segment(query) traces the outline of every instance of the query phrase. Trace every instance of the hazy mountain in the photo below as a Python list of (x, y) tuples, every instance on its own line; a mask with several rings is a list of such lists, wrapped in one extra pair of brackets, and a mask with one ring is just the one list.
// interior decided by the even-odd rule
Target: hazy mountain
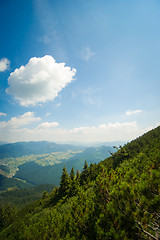
[(47, 166), (45, 167), (41, 166), (34, 162), (29, 162), (19, 166), (19, 172), (18, 170), (15, 176), (17, 178), (23, 179), (32, 184), (38, 185), (39, 184), (49, 183), (57, 185), (59, 185), (60, 181), (60, 178), (64, 165), (69, 172), (73, 166), (75, 170), (79, 170), (81, 172), (82, 169), (84, 165), (85, 160), (89, 163), (87, 164), (94, 163), (92, 164), (97, 163), (102, 160), (110, 156), (110, 152), (116, 152), (114, 151), (116, 150), (111, 147), (101, 146), (102, 147), (93, 148), (95, 147), (86, 148), (83, 152), (79, 153), (78, 153), (73, 157), (68, 160), (62, 161), (64, 162), (57, 164), (52, 165), (54, 166)]
[(7, 142), (0, 141), (0, 145), (2, 145), (9, 144)]
[(34, 142), (30, 141), (32, 142), (23, 142), (11, 143), (3, 145), (0, 145), (0, 158), (16, 157), (20, 157), (25, 155), (38, 154), (48, 153), (57, 152), (66, 152), (70, 150), (71, 151), (75, 151), (80, 150), (85, 148), (80, 146), (75, 146), (68, 144), (59, 144), (47, 142), (46, 141)]

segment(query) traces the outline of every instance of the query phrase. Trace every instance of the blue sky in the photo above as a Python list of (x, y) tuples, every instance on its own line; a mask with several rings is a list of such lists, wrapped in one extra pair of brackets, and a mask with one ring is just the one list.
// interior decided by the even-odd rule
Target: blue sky
[(156, 0), (137, 0), (133, 1), (119, 0), (64, 0), (55, 1), (47, 0), (30, 0), (26, 1), (16, 0), (0, 1), (0, 128), (1, 141), (14, 142), (18, 141), (45, 140), (57, 142), (88, 143), (98, 142), (129, 141), (141, 135), (148, 130), (160, 125), (160, 110), (159, 106), (160, 100), (160, 69), (159, 64), (160, 60), (160, 2)]

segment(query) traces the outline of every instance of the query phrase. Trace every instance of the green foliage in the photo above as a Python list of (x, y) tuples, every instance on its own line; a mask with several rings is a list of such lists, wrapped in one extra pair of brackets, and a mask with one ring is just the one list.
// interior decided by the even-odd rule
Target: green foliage
[(14, 206), (6, 205), (5, 206), (1, 206), (0, 209), (0, 232), (3, 229), (8, 227), (15, 219), (16, 214), (17, 214), (16, 210)]
[(68, 194), (71, 182), (70, 180), (69, 173), (68, 175), (67, 171), (65, 167), (63, 169), (63, 173), (62, 173), (60, 185), (59, 192), (60, 197), (63, 197)]
[[(19, 158), (14, 158), (0, 160), (4, 164), (8, 164), (10, 168), (11, 175), (15, 173), (15, 178), (22, 179), (33, 185), (45, 184), (47, 183), (54, 184), (59, 187), (60, 181), (59, 175), (60, 177), (64, 164), (68, 172), (72, 171), (71, 170), (73, 166), (75, 170), (83, 171), (84, 160), (87, 160), (88, 164), (93, 163), (97, 163), (104, 159), (110, 155), (109, 151), (113, 151), (112, 147), (102, 146), (104, 147), (91, 148), (87, 148), (82, 151), (82, 150), (78, 153), (76, 152), (62, 152), (51, 154), (50, 153), (41, 155), (32, 155)], [(51, 147), (52, 151), (56, 151), (56, 148), (52, 148)], [(48, 147), (45, 152), (49, 151)], [(61, 161), (61, 163), (54, 163), (57, 162)], [(18, 166), (19, 170), (16, 172)], [(4, 185), (3, 190), (6, 189)], [(30, 143), (31, 147), (33, 145)], [(42, 149), (44, 152), (44, 147)], [(83, 148), (79, 148), (79, 150)], [(50, 159), (51, 161), (47, 160)], [(69, 150), (69, 145), (68, 148)], [(78, 146), (77, 149), (78, 151)], [(46, 165), (47, 162), (47, 167)], [(63, 151), (63, 147), (62, 150)]]
[(100, 240), (112, 240), (159, 239), (160, 235), (160, 226), (159, 228), (160, 215), (160, 126), (156, 129), (151, 131), (139, 138), (124, 146), (119, 148), (117, 152), (107, 159), (98, 164), (91, 164), (89, 168), (87, 162), (85, 162), (83, 170), (80, 175), (78, 171), (75, 177), (74, 169), (72, 168), (69, 176), (65, 167), (63, 169), (61, 178), (60, 187), (53, 189), (51, 195), (45, 192), (41, 200), (23, 209), (16, 214), (13, 220), (12, 213), (8, 209), (9, 214), (4, 214), (5, 210), (3, 209), (1, 215), (1, 219), (6, 218), (4, 226), (1, 220), (1, 228), (0, 239), (38, 239), (53, 239)]
[(13, 188), (16, 189), (28, 188), (33, 186), (33, 184), (25, 182), (20, 179), (9, 178), (4, 176), (0, 174), (0, 191)]
[(48, 191), (50, 194), (55, 186), (51, 184), (44, 184), (42, 185), (41, 185), (25, 189), (13, 189), (9, 191), (6, 191), (0, 192), (0, 206), (8, 204), (11, 206), (14, 206), (19, 209), (23, 208), (29, 204), (39, 199), (41, 199), (43, 192)]
[(73, 166), (70, 173), (70, 177), (71, 181), (74, 181), (75, 179), (75, 172)]

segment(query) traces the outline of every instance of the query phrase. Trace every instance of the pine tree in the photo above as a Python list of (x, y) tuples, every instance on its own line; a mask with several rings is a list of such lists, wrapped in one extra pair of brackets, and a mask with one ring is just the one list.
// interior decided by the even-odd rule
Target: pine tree
[(83, 184), (86, 182), (89, 174), (89, 169), (87, 161), (85, 161), (85, 162), (82, 173), (81, 174), (80, 179), (80, 183)]
[(79, 183), (75, 177), (75, 174), (73, 166), (70, 173), (70, 178), (71, 184), (69, 192), (69, 195), (70, 197), (75, 195), (77, 193), (78, 189)]
[(78, 181), (78, 183), (80, 179), (80, 175), (79, 170), (77, 170), (76, 175), (76, 181)]
[(60, 196), (64, 196), (67, 195), (68, 192), (70, 187), (70, 179), (69, 174), (68, 174), (66, 169), (64, 165), (63, 170), (63, 172), (62, 173), (60, 185), (59, 192)]
[(71, 181), (75, 180), (75, 172), (73, 166), (70, 173), (70, 177)]
[(88, 164), (86, 160), (85, 159), (85, 163), (83, 168), (83, 172), (86, 173), (88, 169)]

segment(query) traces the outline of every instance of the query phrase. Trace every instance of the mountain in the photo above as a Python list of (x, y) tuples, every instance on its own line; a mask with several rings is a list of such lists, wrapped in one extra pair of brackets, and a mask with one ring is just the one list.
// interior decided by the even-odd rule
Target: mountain
[(4, 145), (8, 143), (6, 142), (4, 142), (0, 141), (0, 145)]
[(26, 182), (19, 179), (15, 179), (6, 177), (0, 174), (0, 191), (13, 188), (19, 188), (17, 189), (27, 188), (33, 186), (33, 184), (29, 183)]
[(17, 212), (17, 210), (8, 206), (1, 207), (0, 212), (0, 239), (32, 239), (36, 240), (49, 239), (96, 240), (121, 240), (160, 239), (160, 229), (159, 225), (160, 217), (160, 126), (139, 138), (119, 148), (118, 151), (108, 158), (97, 164), (91, 164), (89, 167), (86, 161), (81, 173), (74, 173), (73, 167), (69, 174), (64, 166), (61, 177), (60, 186), (56, 188), (49, 194), (45, 192), (40, 200)]
[(84, 149), (84, 147), (79, 146), (75, 146), (67, 144), (59, 144), (47, 142), (46, 141), (34, 142), (30, 141), (32, 142), (23, 142), (11, 143), (3, 145), (0, 145), (0, 159), (4, 158), (15, 157), (20, 157), (25, 155), (38, 154), (50, 153), (55, 152), (59, 152), (76, 151)]
[(79, 153), (78, 153), (73, 157), (68, 160), (62, 161), (64, 162), (57, 164), (52, 165), (54, 166), (48, 166), (44, 167), (34, 162), (30, 162), (23, 164), (19, 166), (19, 171), (17, 171), (15, 177), (21, 179), (22, 179), (32, 184), (37, 185), (41, 184), (48, 183), (54, 184), (58, 186), (60, 182), (60, 177), (64, 164), (66, 168), (69, 172), (73, 166), (75, 170), (77, 170), (82, 171), (85, 160), (89, 163), (87, 164), (94, 163), (92, 164), (97, 163), (101, 160), (106, 158), (110, 156), (110, 152), (114, 152), (115, 151), (112, 147), (100, 146), (102, 147), (93, 148), (95, 147), (86, 148), (83, 152)]

